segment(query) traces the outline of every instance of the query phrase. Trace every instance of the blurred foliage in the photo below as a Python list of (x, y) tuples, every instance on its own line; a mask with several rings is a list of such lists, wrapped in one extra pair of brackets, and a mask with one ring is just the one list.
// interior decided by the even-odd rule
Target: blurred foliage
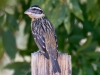
[[(54, 25), (56, 33), (57, 33), (58, 42), (59, 48), (58, 46), (59, 51), (67, 53), (71, 55), (72, 57), (72, 75), (100, 75), (100, 51), (99, 53), (100, 45), (100, 0), (0, 0), (0, 59), (1, 59), (4, 52), (5, 52), (8, 54), (12, 61), (12, 63), (8, 64), (6, 67), (6, 68), (13, 69), (15, 70), (14, 75), (30, 75), (32, 74), (26, 72), (30, 69), (30, 63), (26, 62), (27, 61), (21, 62), (15, 62), (13, 61), (15, 58), (16, 53), (19, 53), (24, 59), (24, 56), (30, 56), (32, 52), (36, 51), (38, 49), (33, 39), (30, 28), (31, 20), (28, 16), (24, 14), (24, 11), (32, 5), (38, 5), (41, 7), (48, 18), (52, 23)], [(26, 46), (28, 46), (24, 49), (17, 47), (16, 38), (17, 34), (15, 34), (19, 31), (21, 24), (24, 20), (25, 24), (23, 35), (24, 33), (24, 35), (28, 34), (29, 35), (26, 41), (27, 41)]]

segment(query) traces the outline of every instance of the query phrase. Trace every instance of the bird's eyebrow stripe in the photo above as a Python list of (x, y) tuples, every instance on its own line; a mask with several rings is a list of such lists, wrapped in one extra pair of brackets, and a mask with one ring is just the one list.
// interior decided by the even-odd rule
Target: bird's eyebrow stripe
[[(30, 9), (35, 11), (32, 12), (36, 13), (34, 12), (41, 14), (42, 13), (44, 12), (40, 9), (35, 7), (34, 7)], [(35, 12), (37, 11), (38, 11), (40, 12)]]
[(31, 9), (36, 9), (41, 10), (39, 7), (31, 7)]

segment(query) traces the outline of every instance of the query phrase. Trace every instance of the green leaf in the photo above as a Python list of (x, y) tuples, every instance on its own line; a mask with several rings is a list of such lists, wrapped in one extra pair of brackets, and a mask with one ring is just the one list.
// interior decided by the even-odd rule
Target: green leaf
[(37, 5), (42, 6), (44, 4), (44, 0), (32, 0), (31, 5), (32, 6), (33, 5)]
[(79, 71), (79, 68), (73, 67), (72, 70), (72, 75), (78, 75)]
[(100, 21), (100, 17), (97, 16), (100, 16), (100, 13), (96, 14), (96, 16), (95, 27), (94, 25), (95, 29), (98, 25), (99, 26)]
[(11, 14), (15, 14), (14, 13), (15, 8), (13, 8), (17, 5), (17, 1), (15, 0), (11, 0), (7, 1), (7, 3), (5, 4), (5, 8), (4, 9), (7, 13)]
[(65, 40), (67, 35), (66, 31), (64, 27), (64, 25), (60, 25), (58, 28), (57, 30), (56, 28), (56, 31), (57, 35), (61, 35), (57, 37), (58, 41), (58, 49), (63, 51), (65, 46)]
[(31, 29), (31, 19), (27, 19), (26, 22), (26, 24), (24, 29), (24, 33), (30, 33)]
[(68, 7), (67, 10), (68, 8), (67, 12), (67, 16), (64, 20), (64, 25), (68, 34), (70, 33), (70, 26), (71, 28), (70, 19), (70, 13)]
[(90, 44), (87, 48), (82, 51), (82, 53), (85, 52), (85, 53), (90, 52), (96, 51), (95, 50), (97, 46), (97, 43), (95, 42), (93, 42), (91, 43)]
[(100, 62), (99, 61), (95, 61), (94, 60), (93, 64), (98, 65), (96, 66), (100, 68)]
[(66, 13), (66, 8), (67, 10), (66, 5), (59, 4), (57, 5), (56, 6), (51, 15), (50, 20), (51, 22), (54, 26), (54, 28), (57, 28), (63, 21), (65, 17)]
[(97, 75), (100, 75), (100, 69), (97, 69)]
[(5, 6), (7, 2), (7, 0), (0, 0), (0, 9), (3, 9)]
[(4, 16), (3, 14), (1, 17), (0, 15), (0, 26), (3, 24)]
[(14, 35), (13, 35), (12, 31), (7, 28), (6, 28), (2, 31), (2, 35), (3, 45), (5, 50), (12, 60), (13, 59), (15, 58), (16, 51), (17, 52), (16, 48), (16, 44)]
[(94, 72), (92, 67), (90, 66), (84, 66), (82, 72), (83, 75), (94, 75)]
[(82, 12), (79, 5), (78, 0), (71, 0), (66, 4), (68, 4), (71, 11), (76, 17), (83, 21), (84, 19), (82, 13)]
[(42, 7), (43, 10), (46, 16), (46, 17), (50, 19), (51, 15), (51, 14), (54, 9), (52, 5), (52, 1), (48, 0), (46, 0)]
[(88, 47), (90, 44), (92, 40), (93, 36), (92, 35), (87, 37), (87, 41), (81, 46), (79, 47), (77, 51), (79, 52), (84, 51), (87, 47), (88, 49)]
[(84, 37), (81, 35), (73, 35), (69, 37), (69, 42), (73, 43), (76, 44), (74, 43), (79, 43), (79, 41)]
[(100, 58), (100, 52), (90, 52), (86, 54), (89, 58), (94, 58), (95, 59)]
[(13, 30), (18, 30), (18, 24), (16, 19), (14, 15), (11, 15), (7, 14), (7, 22), (9, 23), (9, 27)]
[(96, 6), (97, 0), (92, 0), (94, 1), (88, 0), (87, 1), (87, 12), (90, 12), (88, 11), (93, 10), (93, 7)]
[(13, 75), (31, 75), (27, 73), (31, 72), (30, 71), (30, 67), (29, 63), (23, 62), (16, 62), (8, 64), (5, 68), (10, 69), (14, 69), (15, 71)]
[(4, 49), (3, 48), (1, 36), (0, 37), (0, 59), (1, 59), (4, 53)]

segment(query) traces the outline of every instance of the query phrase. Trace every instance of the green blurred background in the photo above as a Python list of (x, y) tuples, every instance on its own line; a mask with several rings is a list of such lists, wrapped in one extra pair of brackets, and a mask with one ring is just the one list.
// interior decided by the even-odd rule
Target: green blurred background
[[(9, 73), (11, 69), (13, 74), (14, 75), (31, 75), (30, 70), (30, 57), (31, 53), (37, 51), (38, 49), (33, 39), (30, 28), (31, 20), (28, 16), (24, 14), (24, 11), (30, 7), (32, 5), (39, 5), (43, 10), (47, 17), (52, 23), (53, 24), (57, 35), (58, 43), (58, 48), (60, 52), (62, 52), (70, 54), (72, 57), (72, 75), (100, 75), (100, 0), (0, 0), (0, 71), (0, 75), (13, 75)], [(6, 72), (5, 70), (4, 70), (5, 68), (9, 70)]]

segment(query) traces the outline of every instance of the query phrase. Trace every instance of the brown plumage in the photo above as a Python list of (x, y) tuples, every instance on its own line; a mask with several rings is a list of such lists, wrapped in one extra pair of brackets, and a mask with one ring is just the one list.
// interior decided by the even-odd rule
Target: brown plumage
[(25, 11), (25, 14), (28, 14), (29, 16), (32, 20), (31, 30), (34, 37), (34, 39), (39, 49), (44, 56), (48, 59), (50, 58), (51, 60), (54, 73), (58, 72), (61, 73), (61, 72), (58, 62), (57, 57), (58, 59), (58, 53), (57, 49), (58, 51), (57, 39), (54, 28), (53, 27), (51, 23), (45, 16), (43, 12), (40, 7), (35, 5), (35, 6), (30, 7), (29, 9)]

